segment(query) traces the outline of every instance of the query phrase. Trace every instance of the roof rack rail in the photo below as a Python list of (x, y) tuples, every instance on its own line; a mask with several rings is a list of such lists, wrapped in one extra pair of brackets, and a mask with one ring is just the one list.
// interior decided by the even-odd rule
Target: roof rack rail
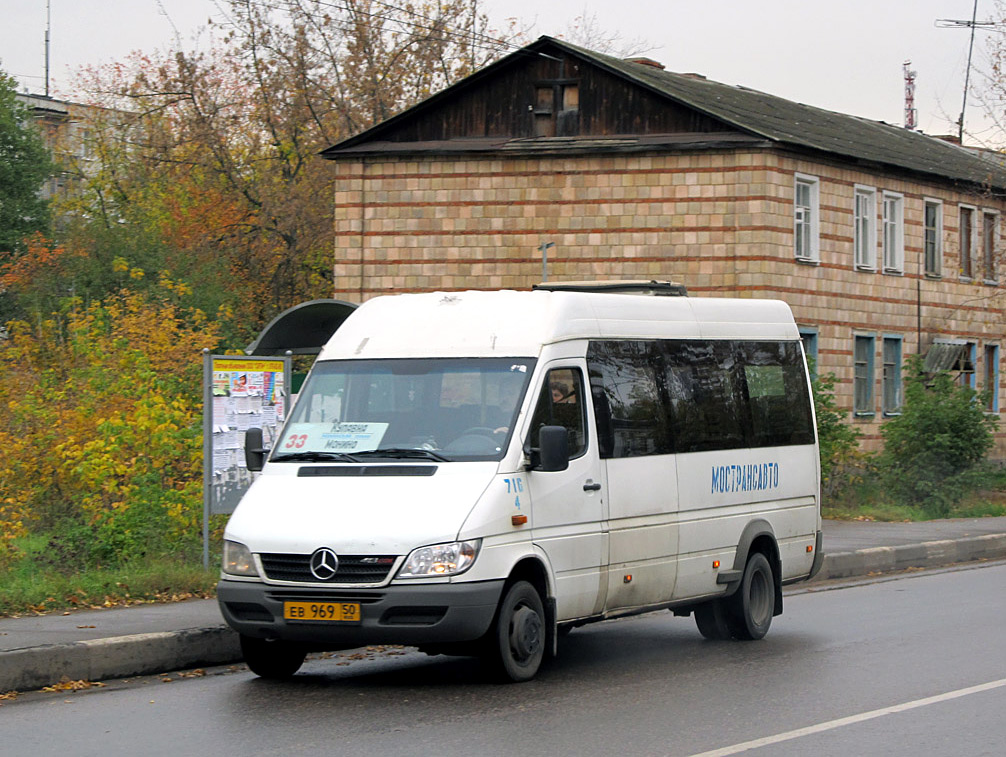
[(668, 281), (646, 280), (603, 280), (601, 281), (579, 281), (543, 282), (532, 286), (532, 290), (602, 293), (639, 294), (658, 296), (687, 296), (687, 288), (682, 284)]

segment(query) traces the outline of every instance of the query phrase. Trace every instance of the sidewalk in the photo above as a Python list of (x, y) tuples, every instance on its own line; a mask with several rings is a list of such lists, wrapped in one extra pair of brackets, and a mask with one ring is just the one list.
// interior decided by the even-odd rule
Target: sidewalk
[[(0, 691), (37, 689), (66, 679), (91, 681), (236, 662), (241, 659), (237, 636), (225, 626), (215, 600), (192, 600), (173, 604), (147, 605), (20, 618), (0, 618)], [(824, 525), (825, 564), (815, 581), (868, 575), (911, 568), (925, 568), (979, 560), (1006, 558), (1006, 517), (905, 523), (826, 521)]]

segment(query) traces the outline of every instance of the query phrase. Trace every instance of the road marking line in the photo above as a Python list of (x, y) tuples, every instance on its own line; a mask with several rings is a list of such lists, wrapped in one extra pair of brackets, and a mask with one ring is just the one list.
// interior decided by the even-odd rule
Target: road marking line
[(690, 757), (726, 757), (750, 750), (791, 740), (867, 721), (873, 719), (955, 699), (973, 694), (987, 691), (1006, 686), (1006, 678), (995, 681), (897, 705), (879, 709), (802, 728), (718, 749), (695, 754)]

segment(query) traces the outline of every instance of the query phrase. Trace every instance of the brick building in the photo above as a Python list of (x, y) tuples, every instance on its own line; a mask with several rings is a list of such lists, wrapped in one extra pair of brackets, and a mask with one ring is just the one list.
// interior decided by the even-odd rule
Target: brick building
[[(529, 287), (543, 278), (543, 246), (549, 280), (650, 278), (682, 281), (691, 295), (779, 298), (789, 302), (820, 372), (836, 373), (838, 403), (852, 412), (870, 447), (876, 444), (881, 421), (901, 405), (901, 367), (908, 354), (925, 353), (930, 364), (961, 371), (961, 381), (994, 391), (988, 411), (1000, 412), (1002, 348), (1006, 345), (1000, 236), (1006, 201), (1006, 168), (991, 156), (898, 127), (814, 108), (751, 90), (666, 71), (652, 60), (624, 61), (544, 37), (393, 118), (324, 151), (336, 169), (336, 298), (360, 301), (379, 294), (412, 291)], [(998, 455), (1006, 457), (1005, 435), (1001, 436)]]
[(72, 193), (79, 180), (89, 172), (94, 161), (92, 136), (88, 124), (101, 109), (68, 101), (58, 100), (44, 95), (18, 94), (17, 98), (25, 105), (51, 154), (57, 170), (40, 189), (40, 194), (46, 199), (61, 199)]

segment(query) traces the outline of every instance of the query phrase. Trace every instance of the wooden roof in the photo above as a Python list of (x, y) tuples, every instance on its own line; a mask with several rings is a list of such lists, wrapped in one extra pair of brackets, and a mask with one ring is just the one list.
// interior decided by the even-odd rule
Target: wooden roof
[[(475, 151), (479, 152), (602, 151), (695, 149), (763, 144), (825, 154), (856, 163), (889, 166), (921, 174), (997, 190), (1006, 190), (1006, 156), (970, 149), (897, 126), (817, 108), (744, 87), (728, 85), (594, 52), (551, 37), (543, 37), (407, 110), (322, 152), (323, 157), (334, 159), (351, 154)], [(597, 135), (585, 134), (573, 137), (481, 136), (450, 134), (435, 140), (408, 139), (408, 123), (426, 118), (481, 87), (528, 66), (531, 60), (560, 56), (594, 68), (663, 102), (666, 109), (687, 109), (705, 120), (705, 133), (652, 134), (642, 127), (637, 134)], [(623, 104), (613, 99), (605, 107), (618, 108)]]

